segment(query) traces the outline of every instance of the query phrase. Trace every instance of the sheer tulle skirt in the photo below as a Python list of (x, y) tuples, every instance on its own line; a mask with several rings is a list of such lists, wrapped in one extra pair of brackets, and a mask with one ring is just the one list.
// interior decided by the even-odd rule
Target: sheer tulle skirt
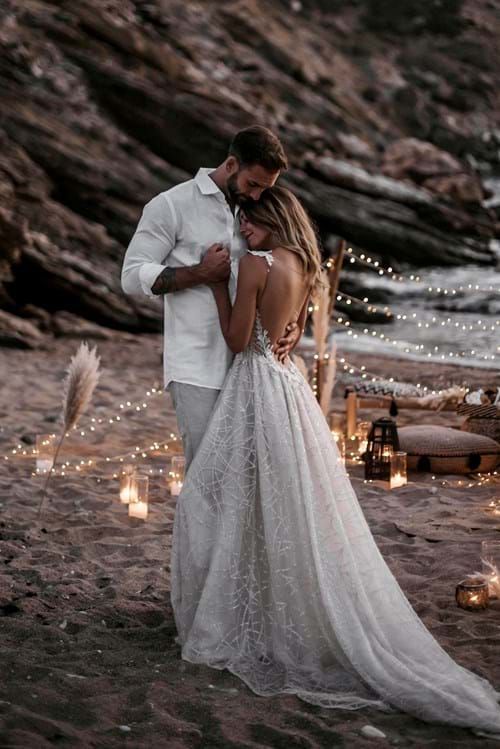
[(292, 693), (307, 702), (329, 708), (356, 709), (369, 706), (385, 710), (400, 709), (422, 719), (500, 733), (500, 695), (486, 680), (455, 663), (441, 647), (415, 613), (379, 551), (344, 468), (325, 419), (306, 381), (293, 364), (281, 365), (273, 357), (266, 334), (258, 324), (253, 344), (234, 359), (201, 446), (191, 465), (176, 508), (171, 561), (171, 597), (183, 660), (228, 670), (239, 677), (258, 695)]

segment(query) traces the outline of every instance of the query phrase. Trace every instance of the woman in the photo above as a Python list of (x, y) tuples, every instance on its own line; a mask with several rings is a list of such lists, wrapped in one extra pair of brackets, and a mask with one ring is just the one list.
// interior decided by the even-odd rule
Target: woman
[(276, 186), (266, 191), (258, 203), (246, 206), (241, 215), (241, 229), (251, 250), (240, 262), (237, 294), (232, 308), (226, 284), (213, 286), (223, 334), (235, 356), (199, 450), (191, 465), (177, 507), (173, 531), (171, 599), (184, 660), (231, 671), (259, 695), (293, 693), (305, 701), (325, 707), (351, 709), (373, 706), (389, 712), (396, 707), (422, 719), (500, 733), (500, 695), (487, 681), (453, 662), (416, 615), (379, 551), (345, 471), (325, 419), (307, 382), (291, 361), (278, 362), (272, 350), (286, 323), (295, 318), (303, 330), (309, 297), (320, 279), (320, 255), (313, 229), (299, 201), (288, 190)]

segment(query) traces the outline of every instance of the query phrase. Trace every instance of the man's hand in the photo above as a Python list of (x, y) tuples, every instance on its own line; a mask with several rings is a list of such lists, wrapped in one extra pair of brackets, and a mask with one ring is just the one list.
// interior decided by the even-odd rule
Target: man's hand
[(225, 246), (220, 243), (215, 243), (210, 246), (206, 252), (200, 264), (200, 271), (205, 279), (205, 283), (208, 285), (227, 282), (231, 271), (231, 264), (229, 251)]
[(278, 340), (273, 349), (276, 356), (281, 363), (284, 363), (292, 350), (300, 338), (301, 332), (300, 328), (297, 322), (290, 322), (285, 329), (285, 336), (279, 339)]
[(230, 273), (231, 267), (229, 250), (219, 243), (210, 246), (199, 265), (184, 267), (172, 267), (166, 266), (157, 278), (151, 288), (154, 294), (166, 294), (180, 291), (200, 285), (211, 285), (215, 284), (226, 286)]

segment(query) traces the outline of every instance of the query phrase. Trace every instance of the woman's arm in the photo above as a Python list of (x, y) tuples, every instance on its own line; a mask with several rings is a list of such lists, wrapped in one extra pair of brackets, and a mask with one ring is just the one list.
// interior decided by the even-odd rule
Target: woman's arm
[(305, 324), (307, 319), (310, 302), (310, 292), (308, 292), (297, 321), (297, 323), (299, 330), (299, 334), (295, 342), (292, 347), (294, 349), (305, 331)]
[(222, 332), (228, 346), (234, 354), (244, 351), (250, 340), (255, 320), (257, 296), (262, 283), (264, 273), (255, 257), (244, 255), (239, 262), (238, 279), (236, 298), (232, 308), (227, 283), (219, 283), (211, 285), (217, 306)]

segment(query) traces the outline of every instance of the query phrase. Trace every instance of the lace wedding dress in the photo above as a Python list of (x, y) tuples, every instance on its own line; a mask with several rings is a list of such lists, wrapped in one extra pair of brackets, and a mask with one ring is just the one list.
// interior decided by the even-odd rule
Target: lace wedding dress
[(258, 696), (292, 693), (306, 702), (329, 708), (355, 709), (373, 707), (388, 711), (399, 709), (426, 720), (500, 733), (500, 695), (487, 680), (458, 665), (439, 645), (416, 614), (379, 551), (343, 465), (326, 420), (306, 380), (292, 362), (283, 365), (274, 358), (269, 337), (257, 313), (252, 341), (246, 350), (235, 356), (202, 442), (188, 472), (175, 514), (171, 563), (171, 598), (183, 660), (233, 672)]

